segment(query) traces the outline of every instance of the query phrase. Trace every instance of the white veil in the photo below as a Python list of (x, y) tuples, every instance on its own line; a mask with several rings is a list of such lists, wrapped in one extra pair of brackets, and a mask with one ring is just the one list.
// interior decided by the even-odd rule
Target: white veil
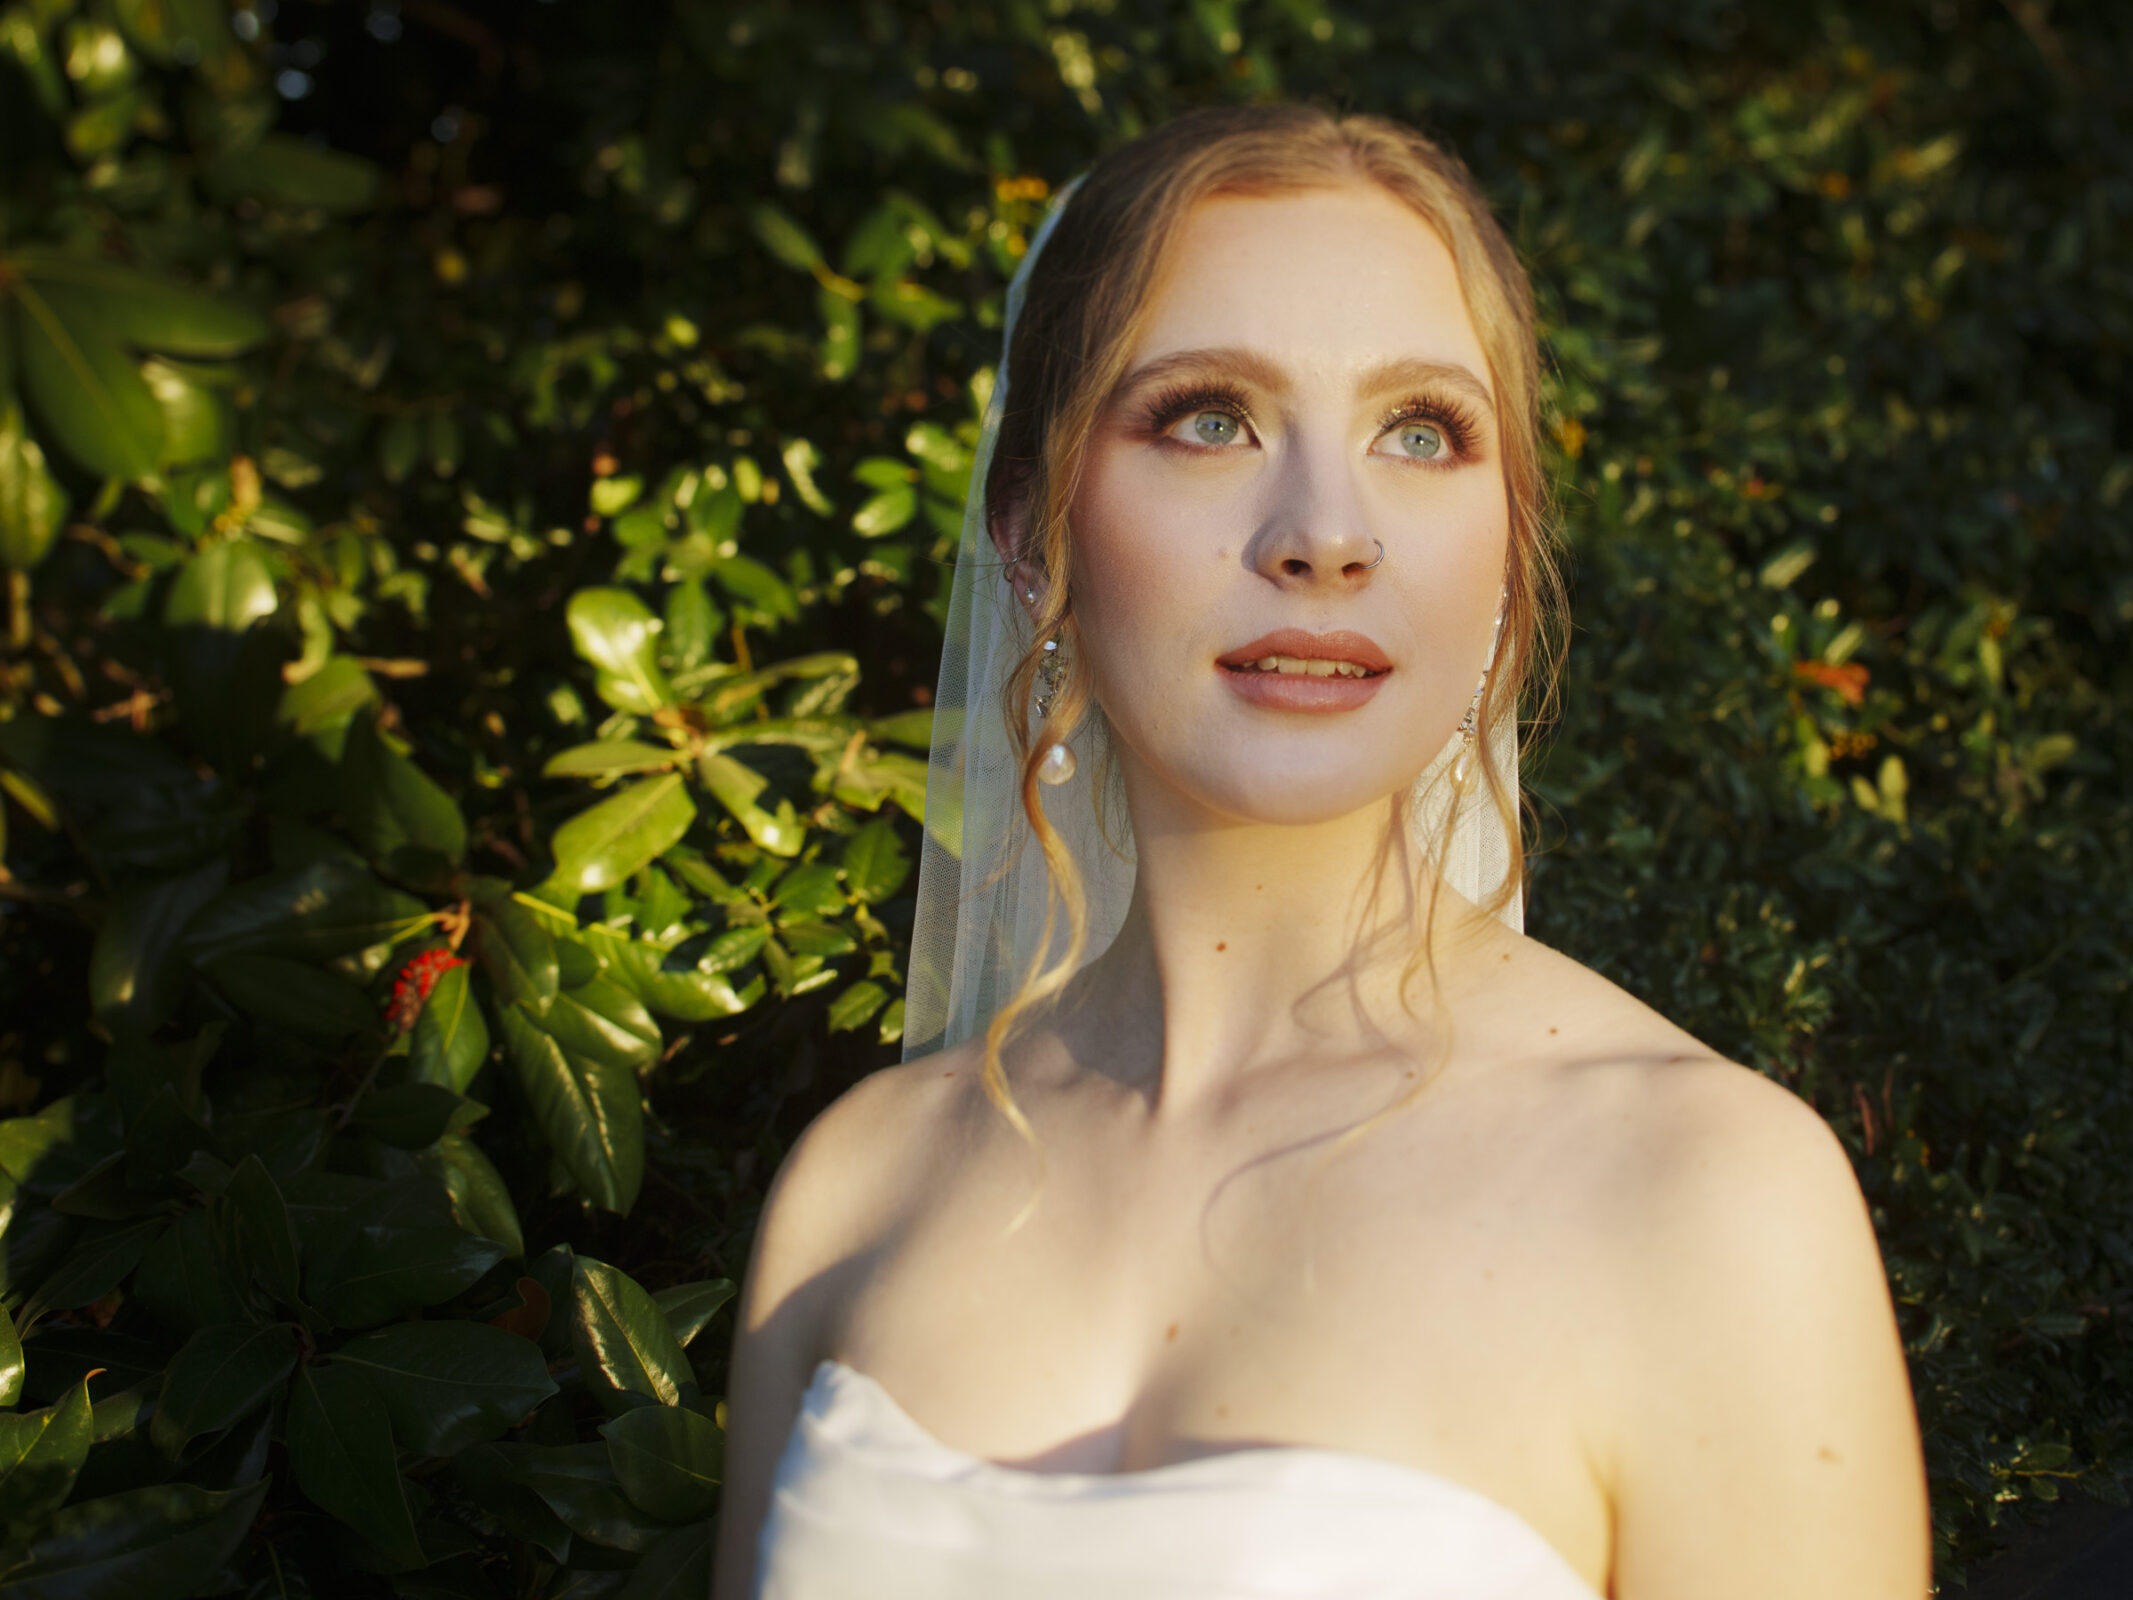
[[(985, 486), (1009, 389), (1007, 356), (1032, 269), (1078, 181), (1063, 188), (1034, 237), (1008, 289), (1000, 363), (975, 454), (948, 610), (931, 743), (924, 833), (906, 1000), (903, 1059), (910, 1060), (978, 1035), (1028, 972), (1042, 942), (1049, 888), (1048, 872), (1020, 811), (1018, 767), (1005, 716), (1005, 681), (1031, 642), (1028, 617), (1007, 583), (987, 526)], [(1071, 736), (1078, 770), (1066, 784), (1041, 789), (1046, 815), (1082, 875), (1088, 917), (1087, 957), (1101, 955), (1125, 918), (1134, 882), (1131, 831), (1121, 796), (1101, 792), (1114, 770), (1103, 749), (1103, 718), (1096, 711)], [(1443, 883), (1472, 902), (1485, 903), (1503, 886), (1513, 863), (1506, 825), (1484, 782), (1457, 789), (1450, 772), (1461, 742), (1456, 733), (1413, 786), (1408, 804), (1416, 860), (1435, 860), (1449, 824)], [(1485, 733), (1492, 765), (1508, 788), (1515, 826), (1517, 771), (1516, 707), (1507, 701)], [(1515, 884), (1498, 916), (1515, 930), (1522, 927), (1522, 895)], [(1046, 961), (1064, 953), (1068, 933), (1060, 916)]]

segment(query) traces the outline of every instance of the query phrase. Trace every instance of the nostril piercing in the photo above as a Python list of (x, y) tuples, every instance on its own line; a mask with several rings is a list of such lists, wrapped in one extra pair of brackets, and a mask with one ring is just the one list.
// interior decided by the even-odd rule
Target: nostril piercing
[(1378, 551), (1376, 559), (1372, 562), (1361, 567), (1360, 570), (1365, 571), (1373, 570), (1377, 565), (1381, 564), (1385, 556), (1385, 548), (1381, 541), (1373, 539)]

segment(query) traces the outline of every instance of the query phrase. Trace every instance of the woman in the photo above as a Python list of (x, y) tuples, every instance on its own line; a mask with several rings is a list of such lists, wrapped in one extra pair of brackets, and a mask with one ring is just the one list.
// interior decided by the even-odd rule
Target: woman
[[(1552, 590), (1541, 507), (1531, 295), (1510, 248), (1456, 162), (1398, 125), (1283, 106), (1191, 114), (1107, 156), (1072, 193), (1022, 275), (991, 467), (982, 456), (951, 623), (910, 1004), (913, 1032), (946, 1046), (865, 1080), (810, 1127), (779, 1176), (760, 1230), (735, 1353), (718, 1597), (1284, 1595), (1653, 1600), (1915, 1600), (1929, 1585), (1924, 1478), (1904, 1363), (1869, 1221), (1840, 1144), (1796, 1097), (1714, 1054), (1592, 972), (1520, 935), (1514, 722)], [(961, 866), (940, 848), (960, 798)], [(1010, 807), (1027, 833), (994, 850)]]

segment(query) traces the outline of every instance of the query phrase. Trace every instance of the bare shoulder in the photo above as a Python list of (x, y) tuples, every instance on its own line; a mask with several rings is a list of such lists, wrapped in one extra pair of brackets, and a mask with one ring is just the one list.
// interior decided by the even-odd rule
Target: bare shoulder
[(1911, 1600), (1926, 1593), (1929, 1538), (1923, 1465), (1901, 1341), (1869, 1211), (1843, 1144), (1812, 1107), (1782, 1085), (1719, 1056), (1590, 973), (1576, 1001), (1591, 1030), (1562, 1053), (1557, 1134), (1585, 1154), (1564, 1164), (1586, 1225), (1579, 1230), (1607, 1286), (1605, 1310), (1586, 1330), (1603, 1347), (1600, 1464), (1616, 1512), (1615, 1590), (1621, 1600), (1681, 1600), (1723, 1592), (1740, 1600), (1805, 1600), (1806, 1595)]
[(924, 1173), (937, 1166), (943, 1145), (967, 1119), (980, 1064), (973, 1044), (872, 1073), (839, 1097), (809, 1124), (787, 1155), (767, 1197), (752, 1276), (765, 1282), (765, 1292), (810, 1276), (863, 1250), (923, 1188)]

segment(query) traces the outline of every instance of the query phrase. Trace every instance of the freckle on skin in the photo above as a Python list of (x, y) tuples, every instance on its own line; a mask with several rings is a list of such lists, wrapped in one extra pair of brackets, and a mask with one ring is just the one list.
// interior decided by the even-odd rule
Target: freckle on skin
[(1215, 948), (1219, 952), (1226, 951), (1226, 942), (1218, 942)]
[(1548, 1031), (1552, 1035), (1559, 1033), (1559, 1029), (1555, 1027), (1551, 1027)]
[(1173, 1341), (1177, 1338), (1179, 1331), (1179, 1327), (1178, 1323), (1174, 1322), (1167, 1328), (1165, 1336), (1166, 1342)]
[(1818, 1459), (1832, 1463), (1841, 1463), (1842, 1458), (1840, 1453), (1827, 1446), (1820, 1446), (1818, 1450)]

